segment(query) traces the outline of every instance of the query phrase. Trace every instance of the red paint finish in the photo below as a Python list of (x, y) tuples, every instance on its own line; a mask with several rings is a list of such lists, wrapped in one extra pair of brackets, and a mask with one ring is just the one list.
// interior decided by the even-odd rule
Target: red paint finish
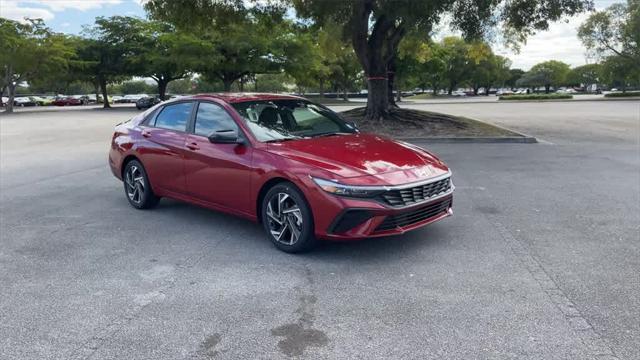
[[(273, 181), (291, 181), (302, 191), (312, 211), (316, 236), (325, 239), (344, 240), (400, 234), (423, 226), (451, 215), (451, 208), (430, 217), (405, 226), (383, 231), (375, 230), (388, 216), (405, 213), (451, 197), (449, 193), (444, 197), (398, 208), (379, 200), (339, 196), (326, 192), (313, 181), (312, 177), (335, 181), (345, 185), (368, 186), (402, 186), (449, 174), (449, 168), (434, 155), (416, 146), (372, 134), (360, 133), (308, 138), (272, 143), (259, 142), (231, 104), (249, 101), (280, 100), (307, 100), (292, 96), (269, 94), (250, 94), (226, 93), (196, 95), (160, 104), (116, 127), (109, 156), (109, 162), (113, 173), (120, 179), (126, 159), (136, 158), (144, 165), (154, 192), (159, 196), (173, 198), (259, 221), (260, 195)], [(156, 128), (145, 122), (154, 117), (164, 106), (184, 101), (193, 103), (208, 102), (222, 106), (241, 129), (242, 144), (211, 143), (207, 137), (194, 134), (188, 128), (186, 132)], [(331, 229), (348, 209), (368, 210), (371, 216), (365, 221), (343, 232), (336, 232)]]

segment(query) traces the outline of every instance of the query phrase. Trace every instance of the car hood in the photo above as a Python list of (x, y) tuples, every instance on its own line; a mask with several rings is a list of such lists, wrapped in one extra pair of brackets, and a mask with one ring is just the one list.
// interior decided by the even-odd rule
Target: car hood
[(368, 185), (380, 184), (397, 185), (443, 175), (449, 171), (446, 165), (433, 155), (424, 150), (413, 145), (372, 134), (359, 133), (355, 134), (320, 137), (275, 143), (270, 143), (268, 147), (269, 151), (288, 158), (302, 162), (308, 165), (322, 169), (336, 175), (341, 182), (348, 184)]

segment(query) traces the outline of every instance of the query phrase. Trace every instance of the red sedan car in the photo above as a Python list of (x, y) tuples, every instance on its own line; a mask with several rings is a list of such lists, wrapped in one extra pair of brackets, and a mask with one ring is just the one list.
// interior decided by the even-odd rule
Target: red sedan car
[(318, 239), (347, 240), (401, 234), (451, 215), (453, 186), (449, 168), (434, 155), (418, 147), (372, 134), (360, 133), (355, 126), (324, 106), (312, 103), (300, 97), (271, 94), (240, 94), (226, 93), (184, 97), (157, 105), (126, 122), (116, 126), (109, 155), (109, 163), (113, 174), (124, 182), (124, 191), (129, 202), (135, 209), (153, 208), (163, 196), (238, 215), (262, 223), (270, 240), (282, 251), (297, 252), (310, 249)]
[(57, 97), (52, 103), (53, 105), (58, 106), (70, 106), (83, 105), (83, 101), (80, 99), (72, 97)]

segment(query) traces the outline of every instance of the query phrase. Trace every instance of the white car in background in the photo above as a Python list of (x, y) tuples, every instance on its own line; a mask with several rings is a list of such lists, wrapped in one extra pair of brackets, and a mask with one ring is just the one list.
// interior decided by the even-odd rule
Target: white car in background
[(130, 95), (126, 95), (122, 98), (128, 103), (134, 103), (138, 101), (140, 99), (149, 96), (146, 94), (128, 94)]

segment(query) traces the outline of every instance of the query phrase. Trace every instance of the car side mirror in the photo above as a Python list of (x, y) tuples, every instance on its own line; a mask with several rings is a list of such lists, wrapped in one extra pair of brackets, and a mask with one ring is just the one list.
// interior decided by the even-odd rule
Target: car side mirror
[(346, 123), (348, 127), (352, 128), (354, 130), (359, 131), (359, 129), (356, 123), (352, 121), (347, 121)]
[(244, 144), (244, 139), (238, 136), (238, 131), (229, 129), (227, 130), (219, 130), (215, 132), (208, 136), (209, 141), (212, 143), (235, 144)]

